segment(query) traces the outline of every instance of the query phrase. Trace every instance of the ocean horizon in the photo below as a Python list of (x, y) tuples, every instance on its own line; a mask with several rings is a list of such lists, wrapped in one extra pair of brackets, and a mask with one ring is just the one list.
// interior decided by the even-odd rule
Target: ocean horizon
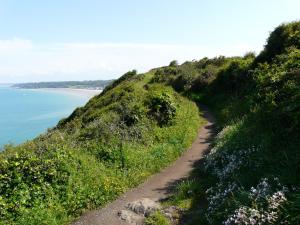
[(73, 89), (69, 91), (60, 89), (22, 89), (14, 88), (7, 84), (1, 84), (0, 89), (0, 152), (5, 144), (19, 144), (34, 138), (47, 131), (47, 129), (53, 127), (62, 119), (70, 115), (75, 108), (85, 105), (92, 96), (93, 95), (91, 91), (79, 90), (77, 91)]

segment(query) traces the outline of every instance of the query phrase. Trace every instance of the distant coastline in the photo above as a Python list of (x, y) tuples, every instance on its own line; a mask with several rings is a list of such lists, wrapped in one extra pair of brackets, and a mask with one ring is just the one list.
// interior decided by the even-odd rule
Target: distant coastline
[(61, 88), (80, 89), (100, 90), (103, 90), (105, 87), (113, 82), (113, 80), (90, 80), (88, 81), (60, 81), (42, 82), (22, 83), (17, 83), (12, 85), (12, 87), (16, 88), (29, 89), (35, 89), (54, 88), (52, 89)]
[(86, 81), (57, 81), (43, 82), (21, 83), (17, 83), (9, 85), (10, 87), (18, 89), (26, 89), (39, 91), (56, 92), (81, 97), (90, 98), (101, 93), (103, 89), (114, 81), (112, 80), (88, 80)]
[(40, 88), (38, 89), (31, 89), (33, 90), (51, 92), (57, 92), (71, 95), (75, 96), (86, 97), (90, 98), (95, 96), (101, 93), (102, 91), (103, 90), (98, 90), (78, 88)]

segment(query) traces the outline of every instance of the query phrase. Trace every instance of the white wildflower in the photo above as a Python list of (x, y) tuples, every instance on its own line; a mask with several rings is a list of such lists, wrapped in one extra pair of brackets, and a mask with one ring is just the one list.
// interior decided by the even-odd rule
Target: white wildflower
[(279, 191), (277, 192), (276, 192), (269, 198), (268, 199), (269, 208), (275, 210), (276, 208), (277, 210), (279, 206), (287, 200), (284, 193), (285, 192)]
[[(242, 206), (236, 210), (235, 210), (234, 214), (229, 217), (224, 223), (226, 225), (261, 225), (274, 223), (278, 220), (280, 212), (280, 208), (287, 200), (285, 194), (286, 188), (281, 186), (282, 190), (274, 192), (271, 191), (273, 187), (270, 185), (267, 178), (263, 178), (261, 182), (258, 184), (256, 188), (252, 187), (250, 190), (249, 197), (257, 203), (255, 204), (257, 208), (253, 208), (245, 206)], [(267, 207), (264, 207), (257, 202), (258, 200), (267, 202)], [(278, 183), (276, 185), (281, 185), (278, 178), (273, 180)]]

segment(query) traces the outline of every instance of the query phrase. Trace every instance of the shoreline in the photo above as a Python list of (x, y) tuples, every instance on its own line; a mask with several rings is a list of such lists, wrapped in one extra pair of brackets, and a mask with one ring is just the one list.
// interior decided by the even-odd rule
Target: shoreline
[(104, 90), (99, 90), (85, 89), (67, 88), (40, 88), (36, 89), (27, 89), (30, 90), (42, 91), (53, 92), (67, 94), (79, 97), (84, 97), (91, 98), (101, 93)]

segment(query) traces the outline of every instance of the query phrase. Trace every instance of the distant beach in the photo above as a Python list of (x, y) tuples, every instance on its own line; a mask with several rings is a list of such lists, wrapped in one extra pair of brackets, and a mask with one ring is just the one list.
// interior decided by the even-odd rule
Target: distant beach
[(103, 91), (101, 90), (83, 89), (65, 88), (43, 88), (41, 89), (31, 89), (33, 90), (37, 90), (53, 92), (58, 92), (66, 94), (69, 94), (75, 96), (91, 98), (101, 93)]

